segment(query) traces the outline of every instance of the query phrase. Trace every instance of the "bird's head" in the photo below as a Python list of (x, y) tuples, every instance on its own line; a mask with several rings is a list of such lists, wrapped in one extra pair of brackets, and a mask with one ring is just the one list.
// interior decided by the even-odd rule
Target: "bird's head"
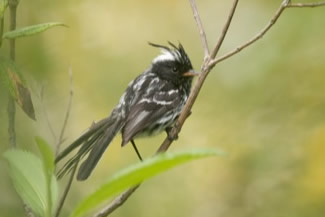
[(160, 55), (153, 59), (152, 66), (152, 72), (157, 74), (160, 78), (177, 83), (181, 83), (184, 81), (191, 81), (194, 76), (198, 75), (193, 69), (191, 62), (182, 45), (179, 43), (178, 47), (170, 42), (168, 42), (171, 47), (150, 43), (148, 43), (152, 46), (156, 47), (161, 48), (162, 52)]

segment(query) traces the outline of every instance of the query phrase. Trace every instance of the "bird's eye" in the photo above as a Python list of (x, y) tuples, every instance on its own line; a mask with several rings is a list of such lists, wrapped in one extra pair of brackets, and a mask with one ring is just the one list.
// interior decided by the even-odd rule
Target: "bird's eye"
[(178, 70), (178, 69), (175, 65), (172, 69), (173, 72), (177, 72)]

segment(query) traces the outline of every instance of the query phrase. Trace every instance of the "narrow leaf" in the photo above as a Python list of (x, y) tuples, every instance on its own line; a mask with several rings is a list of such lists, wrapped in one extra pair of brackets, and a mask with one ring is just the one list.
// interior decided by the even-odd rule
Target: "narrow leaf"
[(46, 23), (29, 26), (15, 29), (15, 30), (4, 33), (3, 36), (4, 39), (12, 39), (22, 37), (31, 36), (45, 31), (53, 27), (58, 26), (66, 26), (65, 24), (57, 22), (49, 22), (51, 23)]
[(96, 191), (84, 199), (76, 208), (72, 213), (71, 217), (78, 217), (83, 215), (87, 212), (99, 205), (113, 196), (125, 190), (130, 187), (134, 186), (140, 183), (146, 179), (150, 178), (169, 169), (184, 163), (194, 160), (206, 157), (219, 155), (223, 152), (216, 150), (194, 150), (190, 151), (186, 151), (177, 153), (166, 153), (158, 155), (154, 157), (133, 165), (127, 168), (122, 170), (116, 174), (103, 185)]
[(15, 63), (13, 61), (7, 60), (1, 58), (0, 61), (0, 79), (5, 86), (6, 86), (16, 102), (31, 119), (36, 120), (35, 113), (32, 101), (30, 92), (28, 88), (24, 79)]
[(34, 154), (20, 150), (17, 149), (13, 150), (5, 151), (4, 156), (9, 163), (9, 173), (11, 177), (14, 186), (17, 192), (24, 202), (31, 208), (33, 212), (40, 216), (45, 216), (47, 203), (46, 205), (47, 195), (45, 177), (43, 170), (42, 164), (39, 158), (37, 158)]
[(58, 182), (56, 177), (53, 173), (52, 175), (51, 188), (50, 187), (51, 195), (51, 205), (52, 211), (51, 209), (52, 216), (55, 212), (55, 208), (57, 207), (58, 197), (59, 188), (58, 187)]
[(42, 157), (43, 165), (43, 169), (46, 176), (47, 199), (47, 213), (49, 217), (54, 212), (53, 208), (55, 207), (57, 199), (57, 180), (55, 176), (53, 175), (55, 166), (54, 161), (54, 154), (50, 146), (43, 138), (39, 137), (35, 137), (36, 142), (41, 153)]
[(35, 140), (39, 149), (41, 153), (43, 162), (46, 170), (44, 171), (48, 174), (52, 175), (54, 171), (54, 154), (50, 146), (43, 138), (39, 137), (35, 137)]

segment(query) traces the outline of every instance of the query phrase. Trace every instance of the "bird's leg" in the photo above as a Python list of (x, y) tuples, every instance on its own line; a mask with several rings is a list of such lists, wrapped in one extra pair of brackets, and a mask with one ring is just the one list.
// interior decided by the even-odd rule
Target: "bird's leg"
[[(178, 122), (176, 121), (174, 125), (166, 128), (165, 130), (167, 134), (169, 140), (172, 141), (177, 140), (178, 138), (178, 133), (176, 133), (176, 136), (175, 134), (174, 136), (172, 131), (175, 126), (176, 130), (179, 126), (178, 127)], [(187, 119), (192, 113), (190, 110), (187, 115)]]
[(143, 160), (139, 152), (133, 139), (130, 140), (133, 147), (137, 155), (141, 162)]
[(176, 136), (172, 135), (172, 133), (173, 127), (167, 127), (165, 130), (167, 134), (169, 140), (172, 141), (179, 139), (178, 138), (178, 134), (174, 135)]

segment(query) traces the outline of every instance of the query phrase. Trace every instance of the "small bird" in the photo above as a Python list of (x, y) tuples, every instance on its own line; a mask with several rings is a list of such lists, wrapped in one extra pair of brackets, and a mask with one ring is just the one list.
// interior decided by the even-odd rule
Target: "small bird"
[(120, 99), (118, 104), (108, 117), (94, 124), (81, 136), (57, 156), (56, 164), (73, 150), (81, 145), (79, 151), (69, 160), (66, 163), (58, 173), (59, 178), (77, 166), (78, 162), (88, 154), (87, 158), (82, 163), (77, 174), (77, 180), (84, 180), (88, 178), (108, 146), (116, 135), (121, 131), (122, 137), (122, 147), (131, 142), (140, 160), (143, 160), (135, 144), (134, 139), (141, 136), (150, 136), (164, 131), (168, 132), (177, 119), (190, 94), (193, 77), (197, 75), (193, 69), (191, 62), (182, 45), (177, 46), (168, 41), (169, 46), (166, 46), (150, 43), (150, 45), (161, 49), (161, 54), (154, 58), (149, 68), (129, 83), (128, 87)]

